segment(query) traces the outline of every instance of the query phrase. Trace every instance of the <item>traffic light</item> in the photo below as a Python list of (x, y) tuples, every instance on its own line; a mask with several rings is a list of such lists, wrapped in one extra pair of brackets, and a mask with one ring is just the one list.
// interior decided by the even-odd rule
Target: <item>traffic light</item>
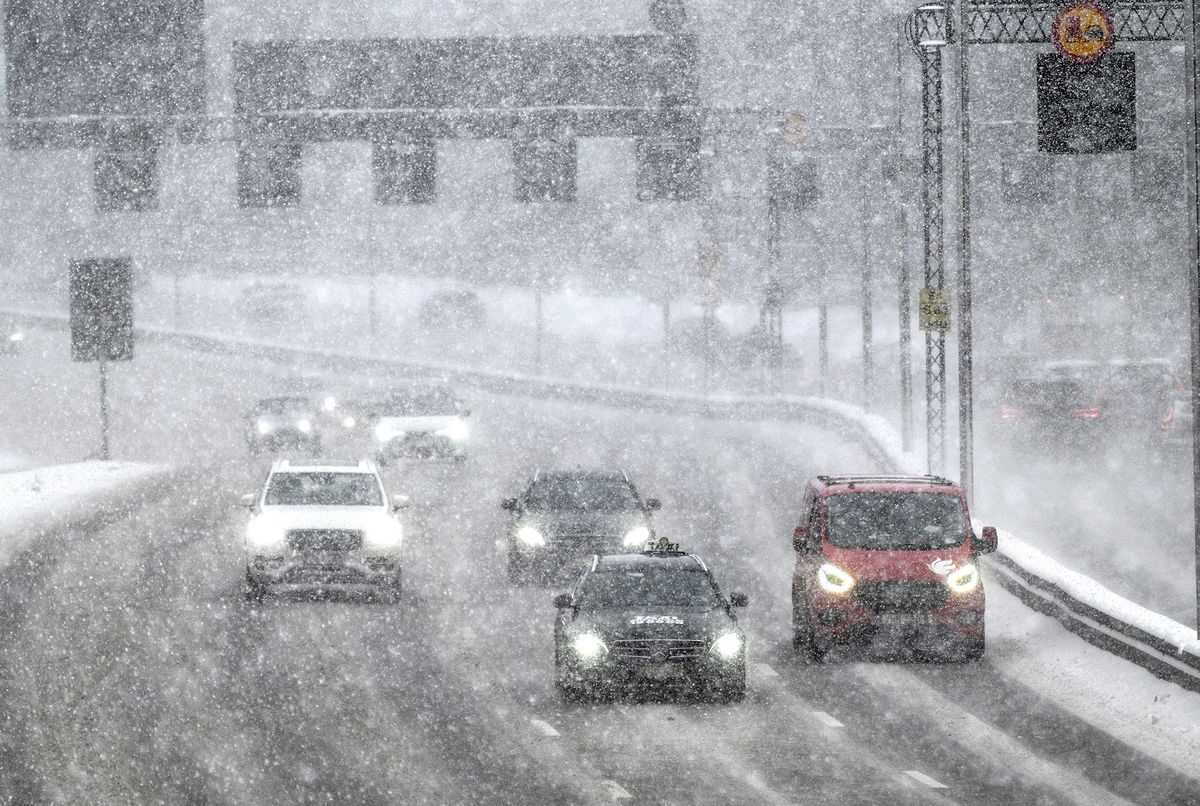
[(71, 261), (69, 269), (69, 298), (72, 360), (77, 361), (122, 361), (131, 359), (133, 351), (132, 268), (129, 258), (91, 258)]
[(1057, 54), (1040, 54), (1037, 58), (1038, 149), (1042, 152), (1088, 154), (1135, 150), (1137, 146), (1136, 127), (1136, 84), (1135, 55), (1131, 52), (1111, 52), (1094, 62), (1076, 63)]
[(373, 145), (372, 164), (374, 183), (374, 196), (377, 203), (385, 205), (422, 204), (434, 202), (436, 195), (436, 141), (431, 138), (412, 139), (377, 142)]

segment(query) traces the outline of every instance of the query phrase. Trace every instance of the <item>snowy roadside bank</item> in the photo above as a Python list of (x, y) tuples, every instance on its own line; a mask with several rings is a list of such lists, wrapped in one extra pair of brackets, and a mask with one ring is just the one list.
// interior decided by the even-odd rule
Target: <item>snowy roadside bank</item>
[(123, 516), (164, 489), (170, 477), (170, 467), (163, 465), (129, 462), (89, 461), (0, 474), (0, 499), (3, 508), (0, 517), (0, 568), (9, 565), (40, 538), (49, 533), (81, 524), (104, 522)]

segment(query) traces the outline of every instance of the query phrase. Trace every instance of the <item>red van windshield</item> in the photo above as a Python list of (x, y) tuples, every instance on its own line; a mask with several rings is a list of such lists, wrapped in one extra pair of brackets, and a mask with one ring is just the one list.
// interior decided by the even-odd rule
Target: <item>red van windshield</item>
[(961, 545), (965, 539), (964, 510), (960, 497), (947, 493), (891, 492), (855, 492), (828, 496), (827, 501), (827, 538), (833, 545), (841, 548), (881, 550), (933, 550)]

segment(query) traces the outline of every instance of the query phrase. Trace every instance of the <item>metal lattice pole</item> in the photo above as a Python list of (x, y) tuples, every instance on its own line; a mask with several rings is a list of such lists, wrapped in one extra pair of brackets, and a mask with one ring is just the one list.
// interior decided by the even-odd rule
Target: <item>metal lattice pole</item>
[[(943, 289), (945, 284), (944, 257), (943, 129), (942, 70), (942, 49), (946, 44), (944, 6), (926, 6), (917, 10), (910, 19), (910, 37), (920, 61), (922, 81), (922, 189), (921, 193), (924, 251), (924, 288)], [(930, 472), (942, 472), (946, 459), (946, 364), (944, 331), (926, 331), (926, 414), (927, 464)]]

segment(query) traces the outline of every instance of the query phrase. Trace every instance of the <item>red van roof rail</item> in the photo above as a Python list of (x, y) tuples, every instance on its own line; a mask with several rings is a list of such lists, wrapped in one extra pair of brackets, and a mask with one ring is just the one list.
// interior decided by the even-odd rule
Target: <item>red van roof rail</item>
[(820, 475), (816, 478), (827, 486), (844, 485), (851, 486), (857, 483), (869, 484), (890, 483), (915, 484), (925, 484), (931, 486), (953, 486), (954, 482), (944, 477), (929, 475)]

